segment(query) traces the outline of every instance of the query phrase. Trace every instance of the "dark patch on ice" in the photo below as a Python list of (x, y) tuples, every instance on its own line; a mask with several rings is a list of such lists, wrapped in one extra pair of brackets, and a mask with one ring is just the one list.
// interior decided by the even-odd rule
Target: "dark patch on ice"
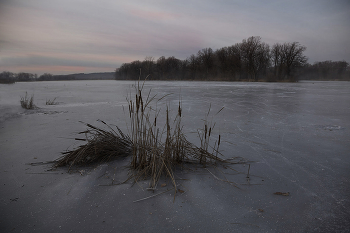
[(74, 103), (64, 104), (64, 107), (83, 107), (87, 106), (102, 105), (109, 105), (112, 103), (110, 102), (94, 102), (90, 103)]
[(5, 121), (9, 119), (13, 119), (18, 117), (20, 116), (16, 113), (6, 113), (0, 116), (0, 122)]
[(28, 110), (24, 112), (18, 113), (20, 115), (29, 115), (33, 114), (44, 115), (50, 115), (57, 114), (68, 113), (68, 111), (49, 111), (40, 109), (38, 110)]
[(316, 125), (316, 128), (321, 129), (333, 131), (334, 130), (342, 130), (346, 128), (336, 125)]
[(68, 111), (43, 111), (45, 112), (40, 112), (37, 114), (41, 115), (42, 114), (47, 115), (60, 114), (64, 113), (68, 113)]

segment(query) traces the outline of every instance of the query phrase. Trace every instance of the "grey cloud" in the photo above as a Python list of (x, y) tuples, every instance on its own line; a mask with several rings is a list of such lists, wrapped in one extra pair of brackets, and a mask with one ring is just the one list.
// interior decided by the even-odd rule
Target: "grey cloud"
[(41, 56), (29, 55), (30, 56), (22, 57), (7, 57), (0, 60), (0, 65), (3, 66), (15, 66), (13, 65), (22, 66), (68, 66), (99, 67), (112, 67), (116, 65), (113, 63), (97, 61), (88, 61), (72, 59), (66, 58), (68, 59), (62, 59), (58, 58)]
[[(118, 1), (110, 0), (92, 1), (70, 0), (34, 1), (14, 0), (6, 3), (25, 10), (29, 15), (45, 15), (49, 20), (55, 34), (47, 37), (47, 41), (42, 41), (39, 35), (45, 35), (47, 29), (32, 25), (32, 33), (38, 37), (38, 43), (34, 38), (30, 41), (20, 38), (12, 38), (10, 31), (6, 37), (0, 36), (0, 51), (4, 51), (0, 56), (2, 64), (41, 65), (48, 65), (113, 67), (119, 65), (107, 59), (112, 56), (124, 57), (124, 62), (130, 62), (130, 59), (142, 59), (146, 56), (175, 56), (181, 59), (186, 58), (200, 49), (208, 47), (215, 49), (237, 43), (250, 36), (261, 36), (264, 42), (270, 43), (297, 41), (308, 47), (307, 51), (310, 61), (331, 59), (335, 60), (344, 59), (350, 61), (350, 43), (346, 38), (350, 38), (350, 2), (343, 0), (328, 1), (324, 0), (263, 1), (257, 0), (246, 1), (234, 0), (212, 1), (208, 0), (180, 1)], [(75, 57), (84, 57), (84, 54), (97, 54), (100, 60), (96, 61), (81, 59), (72, 59), (69, 54)], [(5, 53), (16, 48), (11, 43), (16, 43), (23, 53), (20, 58)], [(67, 54), (67, 59), (61, 59), (50, 56), (51, 53)], [(42, 56), (35, 56), (29, 54), (42, 54)], [(107, 60), (102, 61), (104, 54)]]

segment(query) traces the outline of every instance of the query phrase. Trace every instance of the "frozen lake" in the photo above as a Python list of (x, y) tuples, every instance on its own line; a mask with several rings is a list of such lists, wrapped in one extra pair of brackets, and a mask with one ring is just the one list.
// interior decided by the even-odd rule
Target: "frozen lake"
[[(212, 114), (224, 108), (213, 120), (216, 124), (214, 139), (220, 132), (223, 142), (221, 147), (224, 157), (241, 157), (250, 161), (250, 179), (247, 180), (248, 165), (243, 164), (230, 166), (233, 170), (209, 170), (221, 178), (225, 177), (238, 184), (239, 189), (219, 180), (206, 170), (200, 170), (196, 172), (182, 171), (179, 175), (179, 184), (184, 193), (179, 193), (173, 203), (173, 193), (169, 192), (137, 203), (133, 201), (152, 195), (147, 189), (147, 181), (131, 187), (130, 183), (117, 186), (99, 186), (110, 183), (112, 179), (122, 181), (128, 171), (121, 168), (127, 161), (116, 161), (81, 173), (67, 174), (65, 169), (46, 173), (47, 166), (31, 166), (27, 163), (53, 160), (59, 157), (60, 153), (73, 145), (75, 134), (86, 127), (78, 121), (97, 124), (97, 118), (126, 129), (123, 105), (127, 107), (126, 97), (136, 82), (126, 81), (68, 81), (58, 82), (17, 83), (12, 85), (0, 85), (0, 153), (2, 160), (0, 164), (0, 232), (174, 232), (349, 232), (350, 225), (350, 82), (253, 83), (237, 82), (181, 82), (149, 81), (145, 83), (145, 91), (150, 90), (159, 97), (169, 94), (157, 107), (164, 109), (167, 103), (175, 113), (180, 98), (182, 103), (184, 129), (190, 141), (198, 142), (195, 131), (202, 126), (210, 105)], [(29, 96), (34, 94), (34, 102), (40, 109), (26, 110), (21, 108), (19, 101), (27, 90)], [(58, 105), (45, 105), (46, 100), (56, 98)], [(290, 192), (289, 196), (274, 195), (275, 192)], [(156, 191), (161, 193), (165, 187)]]

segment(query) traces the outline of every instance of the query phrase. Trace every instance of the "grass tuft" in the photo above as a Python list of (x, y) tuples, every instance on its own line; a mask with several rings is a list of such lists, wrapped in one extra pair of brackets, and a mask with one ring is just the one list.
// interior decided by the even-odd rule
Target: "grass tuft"
[[(69, 166), (69, 170), (74, 166), (85, 165), (95, 162), (108, 161), (121, 157), (130, 157), (130, 171), (128, 180), (133, 180), (135, 183), (142, 179), (150, 179), (149, 188), (155, 189), (161, 176), (167, 176), (171, 181), (176, 191), (177, 189), (173, 171), (177, 168), (182, 168), (185, 163), (194, 164), (200, 164), (204, 167), (210, 164), (214, 165), (218, 162), (227, 163), (235, 163), (218, 157), (221, 135), (212, 148), (210, 145), (210, 139), (215, 125), (207, 120), (210, 110), (206, 116), (203, 130), (197, 131), (201, 142), (200, 148), (188, 141), (183, 131), (181, 120), (183, 116), (181, 101), (179, 104), (177, 113), (173, 121), (170, 119), (168, 107), (165, 112), (165, 126), (161, 128), (157, 126), (159, 111), (151, 107), (152, 103), (156, 100), (151, 94), (151, 90), (145, 97), (143, 94), (143, 84), (138, 83), (135, 87), (135, 94), (131, 94), (127, 98), (128, 107), (129, 127), (129, 134), (124, 134), (117, 126), (113, 127), (100, 120), (106, 130), (86, 123), (87, 130), (79, 133), (85, 136), (84, 138), (77, 138), (75, 140), (86, 141), (86, 144), (80, 146), (76, 149), (70, 151), (62, 152), (63, 156), (55, 161), (53, 168), (64, 166)], [(158, 101), (164, 98), (163, 95)], [(209, 152), (210, 148), (214, 152)]]
[(59, 105), (57, 104), (59, 103), (54, 101), (59, 97), (56, 97), (52, 100), (48, 99), (50, 100), (46, 100), (46, 105)]
[(29, 99), (27, 93), (27, 91), (24, 97), (21, 96), (20, 102), (22, 107), (22, 108), (29, 109), (33, 109), (37, 107), (34, 104), (34, 95), (32, 95)]

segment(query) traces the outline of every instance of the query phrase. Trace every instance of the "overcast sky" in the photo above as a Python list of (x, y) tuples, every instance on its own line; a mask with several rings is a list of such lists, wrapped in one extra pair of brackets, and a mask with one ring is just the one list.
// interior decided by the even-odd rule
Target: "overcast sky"
[(184, 59), (204, 48), (216, 49), (238, 43), (251, 36), (261, 36), (263, 41), (271, 45), (277, 42), (299, 42), (307, 47), (306, 54), (311, 62), (327, 60), (345, 60), (350, 62), (350, 0), (265, 0), (234, 0), (218, 1), (209, 0), (143, 1), (93, 0), (0, 0), (0, 71), (23, 72), (42, 74), (46, 72), (56, 74), (103, 72), (112, 72), (122, 64), (136, 60), (143, 60), (147, 55), (157, 59), (161, 56), (174, 56), (180, 59)]

